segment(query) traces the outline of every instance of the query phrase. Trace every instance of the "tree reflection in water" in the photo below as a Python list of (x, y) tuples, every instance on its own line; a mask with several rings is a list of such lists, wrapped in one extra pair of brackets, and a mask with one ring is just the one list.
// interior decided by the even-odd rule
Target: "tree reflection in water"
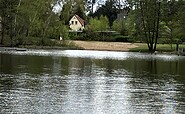
[[(104, 113), (108, 114), (127, 113), (183, 113), (185, 105), (185, 79), (184, 75), (185, 59), (184, 57), (159, 55), (153, 55), (134, 53), (115, 52), (111, 54), (123, 55), (123, 58), (115, 58), (115, 55), (111, 59), (110, 53), (102, 52), (100, 58), (98, 58), (99, 55), (95, 55), (91, 58), (88, 54), (92, 52), (82, 52), (87, 54), (88, 57), (84, 56), (80, 57), (79, 52), (76, 53), (78, 56), (71, 57), (70, 53), (62, 52), (65, 55), (60, 55), (59, 51), (53, 52), (54, 51), (45, 52), (49, 55), (33, 54), (13, 53), (9, 54), (3, 53), (0, 54), (0, 98), (1, 102), (0, 105), (1, 113), (64, 113), (68, 114), (75, 113), (99, 114)], [(75, 55), (75, 51), (71, 54)], [(53, 55), (49, 53), (55, 53)], [(96, 54), (96, 52), (92, 53)]]

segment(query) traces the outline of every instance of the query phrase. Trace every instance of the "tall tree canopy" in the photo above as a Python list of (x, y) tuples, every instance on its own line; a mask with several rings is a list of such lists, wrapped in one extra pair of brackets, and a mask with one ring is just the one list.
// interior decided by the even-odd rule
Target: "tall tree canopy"
[(117, 13), (118, 13), (115, 3), (117, 3), (113, 0), (109, 0), (107, 1), (106, 1), (105, 5), (104, 5), (97, 10), (93, 15), (93, 17), (100, 17), (102, 15), (107, 16), (107, 17), (109, 21), (109, 27), (112, 27), (113, 23), (117, 17)]
[[(53, 28), (53, 31), (60, 31), (54, 29), (59, 29), (60, 24), (56, 24), (60, 22), (59, 21), (58, 15), (57, 15), (53, 12), (53, 8), (57, 2), (57, 0), (49, 0), (45, 1), (41, 0), (1, 0), (0, 3), (0, 11), (1, 9), (0, 15), (2, 19), (2, 35), (0, 44), (1, 43), (2, 44), (5, 37), (11, 39), (11, 45), (13, 45), (14, 38), (19, 38), (18, 41), (17, 43), (19, 44), (22, 39), (20, 41), (19, 39), (22, 38), (26, 39), (26, 37), (31, 37), (29, 36), (36, 37), (41, 37), (43, 43), (44, 38), (51, 36), (52, 36), (49, 31), (52, 30), (49, 28)], [(6, 36), (8, 35), (9, 37)]]
[[(44, 40), (48, 38), (57, 38), (61, 34), (67, 31), (68, 26), (66, 25), (71, 17), (75, 14), (78, 14), (81, 18), (87, 19), (87, 12), (91, 12), (91, 17), (98, 17), (94, 20), (102, 20), (102, 15), (107, 17), (109, 22), (110, 29), (117, 18), (117, 14), (125, 7), (129, 7), (130, 12), (128, 17), (122, 25), (125, 25), (124, 30), (127, 29), (129, 35), (134, 35), (146, 42), (150, 51), (155, 52), (157, 43), (162, 37), (168, 39), (169, 43), (179, 42), (185, 40), (185, 0), (128, 0), (123, 3), (123, 0), (107, 0), (105, 4), (100, 6), (95, 13), (94, 6), (98, 1), (96, 0), (33, 0), (0, 0), (0, 12), (2, 31), (1, 30), (0, 44), (3, 44), (6, 39), (10, 39), (12, 46), (15, 42), (15, 45), (25, 43), (21, 40), (29, 39), (29, 37), (39, 37), (41, 40), (41, 44), (44, 44)], [(53, 12), (53, 9), (58, 3), (62, 9), (60, 13)], [(88, 18), (92, 21), (94, 19)], [(118, 23), (117, 28), (119, 29)]]
[[(183, 30), (183, 26), (179, 26), (183, 15), (182, 15), (185, 10), (183, 11), (184, 1), (182, 0), (177, 0), (179, 1), (173, 0), (154, 0), (128, 0), (129, 5), (132, 10), (130, 14), (129, 15), (130, 18), (127, 20), (133, 23), (132, 24), (131, 26), (135, 26), (135, 28), (134, 32), (139, 33), (140, 36), (144, 38), (147, 43), (148, 47), (151, 52), (153, 52), (156, 50), (156, 46), (159, 39), (161, 37), (164, 35), (164, 31), (168, 31), (166, 36), (164, 37), (168, 37), (172, 42), (172, 39), (174, 39), (180, 30), (179, 28), (181, 28), (181, 30)], [(183, 33), (182, 31), (179, 33)], [(134, 19), (129, 19), (132, 18)], [(163, 31), (162, 29), (163, 27)]]
[(2, 32), (1, 41), (0, 43), (3, 44), (4, 36), (6, 33), (12, 40), (15, 33), (15, 22), (17, 10), (16, 10), (18, 3), (19, 5), (19, 0), (1, 0), (0, 3), (0, 7), (1, 13), (0, 11), (0, 16), (2, 20), (1, 25), (2, 23)]

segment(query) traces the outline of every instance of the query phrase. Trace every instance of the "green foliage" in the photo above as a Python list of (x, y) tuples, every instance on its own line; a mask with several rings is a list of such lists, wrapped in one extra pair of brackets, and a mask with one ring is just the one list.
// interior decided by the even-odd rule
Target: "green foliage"
[[(172, 48), (172, 44), (175, 43), (180, 43), (184, 41), (185, 32), (185, 23), (184, 25), (185, 19), (185, 1), (183, 0), (174, 0), (152, 1), (144, 0), (146, 1), (132, 0), (128, 0), (129, 3), (131, 8), (133, 8), (130, 12), (127, 21), (126, 27), (128, 31), (129, 35), (135, 37), (136, 40), (144, 41), (147, 42), (149, 50), (155, 50), (157, 42), (162, 43), (166, 43), (170, 44), (171, 49)], [(152, 49), (153, 45), (155, 47)]]
[(80, 33), (75, 32), (69, 33), (69, 38), (72, 40), (76, 40), (91, 41), (99, 41), (114, 42), (133, 42), (133, 41), (132, 37), (120, 35), (119, 33), (106, 31), (99, 32), (95, 31), (84, 31), (82, 32), (78, 32)]
[(69, 19), (75, 14), (76, 14), (82, 18), (84, 19), (86, 18), (85, 13), (85, 8), (86, 10), (85, 5), (86, 2), (83, 0), (63, 0), (63, 7), (61, 12), (60, 14), (60, 18), (62, 22), (63, 20), (65, 24), (68, 24)]
[(126, 24), (124, 25), (126, 25), (126, 29), (129, 36), (133, 38), (134, 41), (138, 41), (142, 42), (146, 41), (144, 39), (144, 35), (142, 29), (143, 29), (142, 27), (142, 23), (140, 11), (137, 9), (135, 10), (131, 10), (129, 14), (129, 15), (126, 20)]
[(112, 25), (113, 30), (117, 31), (123, 35), (127, 35), (126, 25), (126, 21), (127, 20), (123, 19), (121, 20), (117, 21), (119, 20), (114, 21), (113, 26)]
[(72, 7), (72, 3), (73, 2), (69, 1), (67, 2), (63, 5), (63, 6), (60, 16), (60, 21), (61, 21), (65, 22), (62, 24), (67, 24), (70, 18), (73, 14), (71, 13), (72, 11), (71, 12), (72, 8), (71, 5)]
[(15, 25), (16, 13), (16, 5), (17, 5), (19, 1), (17, 0), (1, 0), (0, 3), (0, 16), (2, 20), (1, 19), (2, 31), (1, 37), (0, 44), (3, 44), (5, 35), (9, 36), (11, 40), (11, 43), (10, 43), (12, 46), (12, 40), (15, 33), (15, 29), (16, 23)]
[(118, 9), (116, 7), (116, 1), (114, 0), (107, 0), (105, 4), (106, 5), (104, 5), (97, 10), (92, 16), (95, 17), (99, 17), (103, 15), (107, 17), (109, 22), (109, 27), (111, 28), (113, 24), (113, 23), (116, 19), (117, 17)]
[(120, 42), (132, 42), (132, 38), (128, 36), (119, 35), (115, 35), (117, 36), (114, 36), (115, 41)]
[[(33, 0), (0, 0), (0, 16), (2, 19), (2, 30), (0, 40), (0, 44), (6, 43), (8, 45), (29, 45), (33, 44), (40, 45), (46, 45), (50, 43), (50, 39), (59, 39), (59, 36), (61, 36), (65, 39), (69, 39), (69, 37), (72, 39), (95, 40), (106, 41), (114, 41), (126, 39), (134, 41), (146, 42), (150, 50), (155, 51), (157, 42), (162, 43), (167, 43), (171, 45), (171, 48), (173, 43), (180, 43), (185, 42), (185, 0), (164, 0), (160, 2), (157, 0), (128, 0), (130, 10), (129, 15), (126, 20), (118, 21), (113, 21), (117, 18), (117, 14), (120, 10), (116, 4), (118, 5), (115, 0), (109, 0), (92, 15), (93, 6), (96, 1), (94, 0)], [(87, 24), (86, 29), (83, 33), (75, 33), (69, 35), (68, 30), (68, 22), (71, 17), (76, 14), (85, 19), (87, 18), (85, 13), (91, 9), (91, 16), (94, 17), (86, 21), (90, 22)], [(53, 7), (57, 4), (61, 4), (59, 3), (63, 4), (62, 11), (57, 14), (53, 12)], [(113, 33), (106, 32), (110, 27), (122, 34), (122, 36), (111, 35)], [(123, 36), (127, 36), (130, 38), (123, 38)]]
[(60, 28), (61, 33), (60, 33), (64, 40), (70, 39), (69, 38), (68, 27), (67, 27), (65, 25), (61, 26), (61, 30)]
[[(57, 2), (57, 0), (47, 0), (49, 1), (39, 0), (1, 0), (0, 3), (0, 9), (4, 12), (0, 12), (0, 16), (2, 17), (3, 21), (3, 28), (2, 26), (3, 31), (1, 41), (5, 38), (12, 39), (9, 41), (13, 43), (7, 43), (7, 45), (11, 44), (12, 46), (15, 45), (21, 45), (28, 44), (24, 41), (28, 40), (29, 44), (31, 43), (28, 39), (28, 38), (33, 37), (41, 38), (37, 41), (39, 46), (43, 43), (43, 45), (50, 44), (46, 42), (48, 42), (48, 38), (57, 39), (61, 34), (65, 37), (67, 38), (67, 29), (64, 25), (64, 21), (60, 21), (60, 19), (58, 15), (53, 12), (53, 8), (54, 6)], [(32, 43), (35, 44), (33, 41)], [(9, 14), (10, 18), (8, 16)]]
[[(176, 51), (176, 44), (172, 44), (172, 49), (170, 45), (166, 44), (158, 44), (158, 46), (156, 50), (160, 53), (165, 52), (165, 53), (168, 52), (172, 53)], [(138, 47), (130, 49), (129, 51), (134, 52), (148, 52), (148, 48), (147, 45), (142, 43), (143, 44), (137, 44)], [(182, 48), (185, 49), (185, 45), (183, 44), (182, 44), (178, 46), (180, 47), (178, 48)]]
[(87, 25), (87, 29), (93, 31), (106, 31), (108, 29), (109, 25), (109, 24), (108, 20), (106, 16), (100, 16), (99, 20), (96, 16), (96, 18), (90, 18), (89, 24)]
[(176, 37), (180, 39), (184, 42), (185, 42), (185, 1), (181, 0), (179, 0), (178, 3), (177, 7), (178, 6), (180, 5), (180, 7), (178, 7), (177, 18), (180, 19), (176, 22), (179, 22), (177, 27), (176, 34), (177, 32)]
[(180, 29), (182, 28), (180, 24), (180, 17), (182, 17), (182, 15), (179, 15), (179, 10), (182, 14), (184, 11), (180, 11), (181, 7), (182, 9), (183, 3), (180, 3), (180, 1), (176, 1), (172, 0), (173, 1), (163, 2), (162, 3), (162, 12), (161, 10), (162, 18), (160, 23), (161, 27), (161, 34), (160, 34), (162, 38), (161, 40), (166, 43), (170, 44), (172, 49), (172, 44), (175, 43), (179, 43), (183, 40), (182, 39), (180, 34), (183, 33)]

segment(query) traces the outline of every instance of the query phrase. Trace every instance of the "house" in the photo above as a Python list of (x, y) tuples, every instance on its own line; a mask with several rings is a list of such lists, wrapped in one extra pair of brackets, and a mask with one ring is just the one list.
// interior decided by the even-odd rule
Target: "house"
[(115, 20), (119, 21), (122, 21), (123, 19), (126, 20), (128, 16), (129, 10), (128, 8), (125, 8), (118, 11), (121, 12), (117, 14), (117, 19)]
[(121, 13), (117, 14), (117, 19), (115, 20), (120, 21), (122, 21), (124, 19), (125, 20), (127, 16), (127, 15), (124, 14), (124, 13)]
[(77, 15), (75, 15), (70, 19), (69, 24), (69, 26), (72, 31), (83, 31), (85, 28), (85, 21)]

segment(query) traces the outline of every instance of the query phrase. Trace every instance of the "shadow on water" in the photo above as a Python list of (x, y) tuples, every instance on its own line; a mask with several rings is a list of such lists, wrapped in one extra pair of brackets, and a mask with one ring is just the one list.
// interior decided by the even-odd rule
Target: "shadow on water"
[(63, 113), (69, 114), (73, 113), (78, 114), (84, 113), (91, 114), (99, 114), (104, 113), (108, 114), (127, 113), (183, 113), (185, 110), (185, 69), (185, 58), (183, 57), (164, 55), (155, 55), (135, 53), (115, 52), (87, 51), (54, 51), (56, 50), (42, 51), (44, 52), (36, 50), (28, 52), (4, 52), (0, 53), (0, 101), (1, 99), (0, 107), (1, 113)]

